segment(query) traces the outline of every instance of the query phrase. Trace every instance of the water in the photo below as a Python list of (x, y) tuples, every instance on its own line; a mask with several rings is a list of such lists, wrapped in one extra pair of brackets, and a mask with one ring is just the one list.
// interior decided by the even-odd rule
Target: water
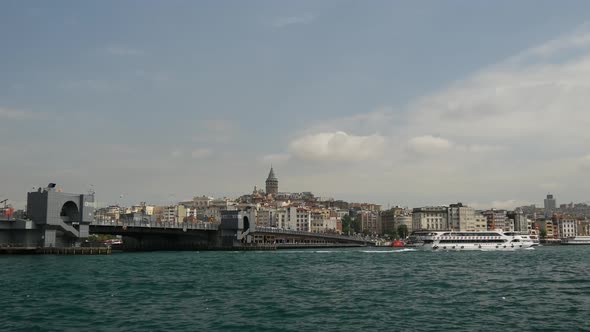
[(561, 246), (511, 252), (427, 252), (371, 248), (246, 252), (180, 252), (124, 253), (107, 256), (1, 256), (0, 325), (2, 331), (359, 331), (494, 331), (502, 330), (549, 331), (590, 331), (590, 246), (571, 247)]

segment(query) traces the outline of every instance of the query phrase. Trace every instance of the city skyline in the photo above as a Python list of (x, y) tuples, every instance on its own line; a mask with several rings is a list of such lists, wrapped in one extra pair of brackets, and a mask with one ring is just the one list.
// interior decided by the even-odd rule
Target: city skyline
[(345, 200), (409, 206), (422, 206), (461, 201), (471, 206), (500, 208), (534, 204), (541, 207), (543, 196), (550, 191), (561, 202), (588, 202), (590, 160), (587, 106), (590, 77), (590, 25), (586, 14), (590, 4), (584, 1), (563, 3), (528, 1), (495, 4), (450, 2), (445, 4), (376, 2), (369, 5), (329, 1), (288, 3), (256, 2), (226, 6), (219, 2), (175, 3), (83, 3), (60, 1), (51, 4), (40, 2), (4, 2), (0, 4), (0, 39), (3, 43), (0, 65), (0, 148), (3, 158), (0, 199), (9, 199), (16, 206), (24, 205), (26, 191), (49, 182), (59, 183), (67, 192), (85, 192), (91, 185), (104, 203), (164, 202), (189, 198), (196, 194), (236, 197), (257, 185), (262, 189), (271, 163), (280, 176), (281, 190), (296, 192), (308, 191)]

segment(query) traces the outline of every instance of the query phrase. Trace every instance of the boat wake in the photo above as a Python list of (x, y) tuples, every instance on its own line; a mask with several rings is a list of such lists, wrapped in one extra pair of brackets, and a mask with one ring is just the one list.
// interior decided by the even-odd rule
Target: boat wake
[(410, 248), (406, 248), (404, 249), (386, 250), (363, 250), (360, 252), (367, 253), (393, 253), (410, 252), (417, 251), (417, 249)]

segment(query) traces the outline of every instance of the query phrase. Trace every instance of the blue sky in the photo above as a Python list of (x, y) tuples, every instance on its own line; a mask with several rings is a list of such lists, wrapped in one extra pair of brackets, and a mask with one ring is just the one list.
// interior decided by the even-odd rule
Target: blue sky
[(343, 199), (412, 206), (462, 201), (478, 206), (506, 206), (539, 202), (549, 190), (561, 201), (589, 201), (585, 176), (590, 167), (586, 136), (587, 68), (590, 4), (585, 1), (444, 1), (247, 1), (4, 1), (0, 3), (0, 149), (4, 157), (0, 174), (1, 196), (21, 205), (28, 189), (51, 181), (59, 183), (68, 191), (85, 191), (92, 183), (102, 203), (127, 203), (142, 201), (163, 203), (196, 195), (235, 196), (262, 185), (270, 164), (274, 164), (282, 191), (306, 191)]

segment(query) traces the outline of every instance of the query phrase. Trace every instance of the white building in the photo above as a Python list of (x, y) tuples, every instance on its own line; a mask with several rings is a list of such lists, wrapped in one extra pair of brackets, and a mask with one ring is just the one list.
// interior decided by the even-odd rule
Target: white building
[(309, 210), (305, 208), (296, 208), (297, 227), (296, 228), (297, 231), (305, 231), (309, 232), (311, 229), (311, 214)]
[(162, 207), (161, 218), (160, 220), (163, 222), (183, 222), (185, 218), (186, 216), (187, 218), (187, 209), (182, 205), (169, 205), (171, 206), (166, 206)]
[(448, 208), (445, 206), (438, 206), (434, 207), (428, 207), (414, 208), (412, 215), (412, 230), (449, 230), (448, 219)]
[(337, 227), (338, 219), (335, 217), (328, 217), (330, 218), (326, 218), (312, 219), (311, 224), (311, 232), (320, 233), (333, 233), (337, 232)]
[(566, 217), (562, 218), (558, 218), (557, 221), (557, 225), (559, 237), (563, 239), (564, 238), (573, 237), (577, 235), (577, 220), (573, 218), (569, 217)]

